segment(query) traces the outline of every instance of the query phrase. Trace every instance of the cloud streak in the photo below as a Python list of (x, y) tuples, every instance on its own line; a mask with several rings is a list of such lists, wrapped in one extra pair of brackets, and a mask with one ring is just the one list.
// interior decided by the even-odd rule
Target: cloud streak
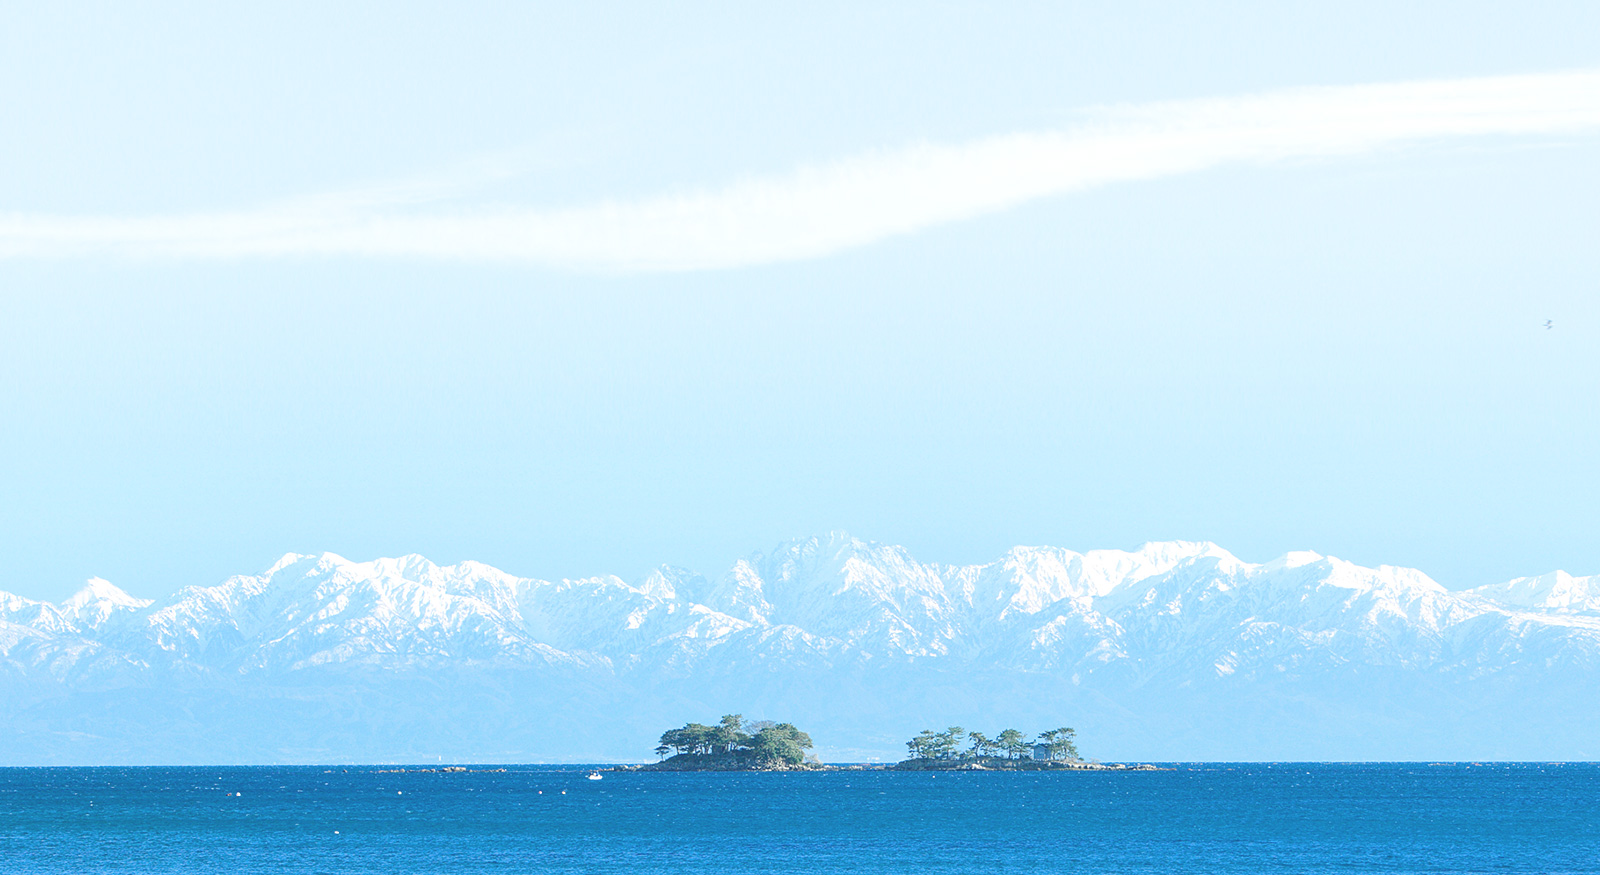
[(169, 216), (101, 217), (0, 214), (0, 258), (114, 256), (186, 259), (303, 256), (413, 257), (534, 263), (607, 272), (714, 269), (818, 257), (943, 224), (1004, 210), (1026, 202), (1125, 181), (1148, 180), (1224, 166), (1354, 156), (1389, 148), (1471, 137), (1590, 134), (1600, 132), (1600, 70), (1547, 74), (1289, 90), (1241, 97), (1109, 107), (1090, 112), (1082, 124), (1060, 131), (1010, 134), (957, 145), (920, 145), (868, 154), (696, 192), (561, 208), (457, 206), (413, 196), (328, 195), (243, 210)]

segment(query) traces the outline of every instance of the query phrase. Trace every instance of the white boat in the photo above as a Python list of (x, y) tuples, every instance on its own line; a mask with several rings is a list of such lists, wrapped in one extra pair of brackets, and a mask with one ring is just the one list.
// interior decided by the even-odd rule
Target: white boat
[(591, 771), (587, 776), (587, 780), (596, 781), (604, 779), (602, 775), (599, 771)]

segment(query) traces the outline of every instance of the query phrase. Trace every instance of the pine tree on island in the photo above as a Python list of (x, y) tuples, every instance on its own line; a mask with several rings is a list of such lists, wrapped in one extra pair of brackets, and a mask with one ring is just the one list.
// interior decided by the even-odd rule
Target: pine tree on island
[(992, 739), (977, 731), (968, 732), (961, 726), (953, 726), (942, 732), (924, 730), (906, 743), (911, 757), (897, 766), (903, 769), (1036, 769), (1085, 767), (1075, 745), (1074, 729), (1064, 727), (1040, 733), (1032, 743), (1020, 730), (1007, 728)]
[(768, 721), (756, 721), (746, 724), (742, 715), (724, 715), (716, 726), (693, 723), (664, 732), (655, 751), (662, 761), (642, 768), (654, 770), (685, 771), (701, 770), (712, 771), (785, 770), (815, 767), (814, 759), (808, 763), (806, 751), (814, 747), (810, 736), (791, 724)]

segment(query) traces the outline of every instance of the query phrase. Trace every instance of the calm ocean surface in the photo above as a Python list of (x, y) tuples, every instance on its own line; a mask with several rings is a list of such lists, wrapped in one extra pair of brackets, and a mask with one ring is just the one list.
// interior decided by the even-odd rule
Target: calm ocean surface
[(1222, 765), (1127, 773), (936, 773), (662, 774), (609, 772), (592, 782), (576, 767), (510, 767), (504, 772), (380, 774), (380, 767), (118, 768), (0, 768), (0, 873), (393, 873), (570, 872), (574, 873), (957, 872), (1257, 873), (1261, 872), (1600, 873), (1600, 764)]

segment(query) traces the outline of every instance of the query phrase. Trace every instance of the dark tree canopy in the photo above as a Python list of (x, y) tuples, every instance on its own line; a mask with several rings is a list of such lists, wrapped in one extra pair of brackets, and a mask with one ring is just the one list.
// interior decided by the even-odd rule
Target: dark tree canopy
[[(1034, 745), (1045, 745), (1045, 759), (1058, 762), (1079, 762), (1080, 758), (1074, 742), (1074, 729), (1064, 727), (1040, 733), (1032, 743), (1019, 729), (1007, 728), (992, 739), (978, 731), (966, 732), (960, 727), (951, 727), (943, 732), (924, 730), (906, 743), (912, 759), (945, 762), (991, 760), (1023, 760), (1035, 757)], [(963, 741), (967, 742), (965, 749), (961, 745)]]
[(742, 715), (724, 715), (716, 726), (693, 723), (665, 732), (656, 751), (661, 755), (670, 752), (679, 757), (719, 758), (734, 763), (741, 763), (756, 767), (775, 764), (798, 765), (805, 761), (806, 751), (814, 747), (811, 737), (792, 724), (761, 721), (745, 724)]

